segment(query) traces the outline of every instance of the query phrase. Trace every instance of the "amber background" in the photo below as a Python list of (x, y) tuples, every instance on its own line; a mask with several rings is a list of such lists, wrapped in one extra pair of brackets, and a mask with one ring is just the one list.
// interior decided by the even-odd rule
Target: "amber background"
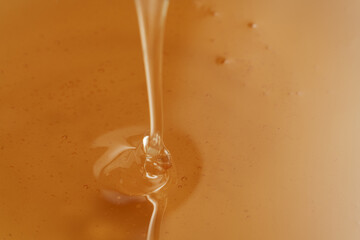
[[(183, 181), (176, 194), (170, 195), (168, 211), (162, 227), (163, 239), (172, 240), (182, 239), (313, 240), (356, 240), (360, 238), (360, 125), (359, 40), (360, 2), (355, 0), (332, 1), (284, 0), (209, 0), (205, 1), (173, 0), (170, 6), (165, 41), (164, 84), (166, 140), (173, 154)], [(92, 141), (106, 132), (130, 125), (148, 125), (148, 115), (144, 74), (134, 5), (132, 1), (68, 0), (15, 0), (0, 2), (0, 239), (142, 239), (151, 209), (149, 205), (118, 207), (101, 201), (92, 174), (92, 164), (104, 150), (90, 148)]]

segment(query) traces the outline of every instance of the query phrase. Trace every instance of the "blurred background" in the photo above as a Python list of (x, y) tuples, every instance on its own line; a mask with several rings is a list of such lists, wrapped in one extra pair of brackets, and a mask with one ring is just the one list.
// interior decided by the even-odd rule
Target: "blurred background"
[[(284, 0), (171, 0), (167, 22), (164, 51), (164, 66), (165, 142), (172, 153), (178, 172), (179, 183), (169, 193), (169, 202), (162, 226), (162, 239), (173, 240), (183, 239), (312, 240), (356, 240), (360, 238), (360, 123), (359, 40), (360, 2), (355, 0), (332, 1)], [(99, 189), (92, 175), (92, 166), (105, 149), (92, 149), (91, 144), (98, 136), (116, 129), (136, 125), (148, 126), (148, 110), (145, 80), (135, 8), (132, 0), (87, 0), (13, 0), (0, 3), (0, 239), (64, 239), (105, 240), (112, 239), (144, 239), (152, 206), (147, 203), (137, 203), (121, 206), (106, 202), (99, 195)]]

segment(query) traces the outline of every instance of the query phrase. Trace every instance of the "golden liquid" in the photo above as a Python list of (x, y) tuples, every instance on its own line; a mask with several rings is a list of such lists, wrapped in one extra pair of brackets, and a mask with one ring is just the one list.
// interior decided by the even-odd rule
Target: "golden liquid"
[(106, 151), (95, 163), (93, 168), (95, 176), (100, 184), (102, 194), (104, 198), (123, 207), (131, 202), (136, 202), (148, 200), (153, 206), (153, 210), (148, 224), (148, 228), (146, 236), (146, 240), (157, 240), (160, 236), (160, 227), (162, 219), (167, 203), (167, 192), (170, 187), (176, 187), (176, 174), (171, 159), (171, 154), (165, 146), (163, 139), (163, 115), (162, 70), (163, 42), (164, 28), (168, 5), (168, 0), (135, 0), (142, 46), (148, 96), (150, 119), (150, 132), (144, 136), (139, 135), (139, 127), (130, 127), (116, 130), (99, 137), (94, 144), (95, 147), (108, 147)]
[[(175, 161), (179, 180), (177, 188), (169, 190), (168, 205), (161, 230), (161, 239), (214, 239), (335, 240), (344, 239), (357, 240), (360, 236), (359, 144), (360, 140), (359, 110), (360, 90), (358, 65), (360, 56), (358, 21), (360, 5), (356, 0), (335, 1), (220, 1), (184, 1), (171, 1), (165, 37), (164, 78), (164, 137)], [(0, 239), (71, 239), (97, 240), (145, 239), (152, 208), (148, 201), (131, 202), (126, 206), (104, 200), (92, 171), (93, 165), (106, 149), (90, 147), (98, 136), (129, 125), (149, 125), (146, 89), (136, 14), (133, 1), (53, 1), (35, 0), (30, 2), (19, 0), (0, 2)]]

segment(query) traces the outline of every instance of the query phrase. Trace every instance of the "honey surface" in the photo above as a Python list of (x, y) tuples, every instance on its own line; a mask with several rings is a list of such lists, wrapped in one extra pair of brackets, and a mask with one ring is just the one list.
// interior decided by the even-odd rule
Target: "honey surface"
[[(209, 0), (205, 1), (173, 0), (170, 5), (166, 28), (164, 52), (164, 99), (165, 141), (172, 154), (179, 182), (169, 191), (168, 204), (162, 226), (162, 240), (194, 239), (301, 240), (356, 240), (360, 238), (360, 123), (360, 69), (360, 31), (358, 27), (360, 3), (354, 0), (332, 1), (268, 0)], [(122, 128), (149, 125), (146, 89), (137, 20), (133, 1), (17, 0), (0, 2), (0, 239), (33, 240), (53, 239), (86, 240), (115, 240), (144, 239), (152, 209), (151, 203), (139, 201), (121, 205), (104, 200), (92, 172), (93, 165), (106, 149), (92, 147), (94, 140), (105, 133)]]

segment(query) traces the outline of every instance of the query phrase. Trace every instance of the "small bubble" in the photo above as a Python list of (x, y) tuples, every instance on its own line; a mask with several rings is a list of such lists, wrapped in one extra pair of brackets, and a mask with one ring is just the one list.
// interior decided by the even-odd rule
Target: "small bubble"
[(212, 16), (214, 17), (219, 15), (219, 13), (212, 8), (208, 6), (202, 6), (199, 8), (201, 8), (205, 15)]
[(211, 9), (209, 9), (208, 12), (208, 14), (215, 17), (215, 16), (219, 16), (219, 13), (218, 12)]
[(63, 139), (61, 140), (65, 140), (69, 137), (67, 135), (63, 135), (61, 138)]
[(247, 25), (249, 26), (247, 27), (254, 29), (258, 27), (258, 25), (257, 24), (253, 22), (249, 22)]
[(182, 185), (178, 185), (178, 188), (182, 188), (183, 186)]
[(299, 91), (297, 91), (296, 94), (298, 96), (303, 96), (303, 92)]
[(215, 61), (217, 63), (215, 64), (221, 65), (225, 64), (227, 60), (225, 57), (220, 56), (216, 57)]
[(184, 176), (180, 179), (183, 181), (185, 181), (189, 179), (185, 176)]

